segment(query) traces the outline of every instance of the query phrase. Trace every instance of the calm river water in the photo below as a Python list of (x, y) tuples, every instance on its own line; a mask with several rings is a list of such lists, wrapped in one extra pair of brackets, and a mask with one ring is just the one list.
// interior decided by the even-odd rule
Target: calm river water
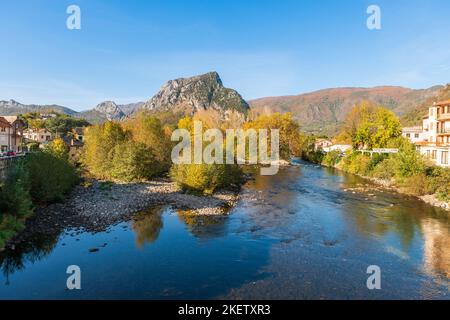
[[(74, 234), (71, 230), (64, 230), (58, 237), (41, 235), (11, 251), (0, 254), (0, 299), (241, 299), (251, 298), (290, 299), (450, 299), (450, 214), (412, 198), (378, 188), (357, 177), (305, 163), (301, 165), (282, 169), (277, 176), (259, 177), (244, 186), (242, 199), (227, 217), (195, 217), (168, 207), (154, 208), (139, 214), (137, 220), (112, 226), (106, 232)], [(81, 290), (66, 290), (67, 270), (68, 265), (78, 265), (81, 269)], [(367, 290), (367, 267), (375, 264), (381, 268), (381, 290)]]

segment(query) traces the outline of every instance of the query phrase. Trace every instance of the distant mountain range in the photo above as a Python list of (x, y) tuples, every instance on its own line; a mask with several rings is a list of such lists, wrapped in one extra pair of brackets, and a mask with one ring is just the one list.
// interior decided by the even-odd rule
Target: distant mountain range
[(141, 107), (145, 103), (141, 102), (123, 105), (118, 105), (113, 101), (106, 101), (97, 105), (94, 109), (82, 112), (77, 113), (73, 116), (84, 119), (91, 123), (101, 123), (107, 121), (119, 121), (124, 119), (128, 117), (136, 109)]
[(450, 99), (450, 86), (436, 86), (426, 89), (418, 90), (394, 86), (383, 86), (371, 88), (333, 88), (292, 96), (267, 97), (246, 102), (237, 91), (224, 87), (221, 79), (217, 72), (212, 72), (188, 78), (181, 78), (169, 81), (148, 101), (119, 105), (112, 101), (104, 101), (91, 110), (80, 112), (58, 105), (25, 105), (13, 100), (5, 101), (0, 101), (0, 115), (14, 115), (30, 112), (41, 112), (56, 111), (76, 117), (85, 119), (92, 123), (99, 123), (109, 120), (122, 120), (133, 115), (137, 111), (143, 109), (151, 112), (172, 111), (191, 115), (200, 109), (213, 109), (225, 114), (229, 111), (233, 110), (246, 115), (251, 108), (253, 114), (260, 114), (278, 112), (291, 112), (300, 123), (303, 130), (314, 133), (332, 135), (337, 132), (348, 111), (356, 104), (364, 100), (372, 101), (385, 106), (400, 116), (404, 125), (412, 125), (420, 123), (421, 117), (426, 113), (427, 107), (435, 101)]
[(76, 117), (85, 119), (92, 123), (99, 123), (108, 120), (122, 120), (142, 109), (152, 112), (156, 112), (172, 110), (173, 111), (191, 115), (200, 109), (213, 109), (225, 113), (229, 110), (235, 110), (246, 115), (250, 107), (237, 91), (224, 87), (222, 82), (217, 72), (211, 72), (206, 74), (189, 78), (181, 78), (169, 81), (163, 86), (159, 92), (146, 102), (140, 102), (122, 105), (118, 105), (113, 101), (106, 101), (99, 104), (93, 109), (81, 112), (77, 112), (68, 108), (56, 105), (24, 105), (13, 100), (7, 101), (0, 101), (0, 115), (16, 115), (31, 112), (39, 112), (43, 113), (51, 111), (55, 111)]
[(36, 104), (29, 105), (25, 105), (18, 102), (14, 100), (10, 100), (8, 101), (0, 101), (0, 114), (8, 116), (20, 114), (30, 112), (38, 112), (43, 113), (51, 111), (54, 111), (70, 115), (76, 114), (77, 112), (69, 108), (57, 105), (34, 105)]
[(69, 108), (58, 105), (35, 105), (37, 104), (26, 105), (13, 100), (8, 101), (0, 101), (0, 115), (8, 116), (13, 115), (17, 115), (32, 112), (46, 113), (51, 112), (57, 112), (75, 117), (82, 118), (92, 123), (96, 123), (103, 122), (107, 120), (121, 120), (125, 118), (137, 108), (140, 108), (145, 102), (131, 103), (133, 104), (118, 105), (112, 101), (106, 101), (101, 103), (91, 110), (80, 112), (78, 112)]
[(293, 96), (270, 97), (253, 100), (249, 102), (253, 112), (257, 114), (261, 114), (269, 112), (291, 112), (295, 118), (299, 121), (303, 129), (310, 132), (328, 134), (335, 134), (347, 114), (355, 104), (365, 100), (372, 101), (390, 109), (400, 117), (404, 117), (411, 112), (418, 106), (428, 101), (438, 98), (445, 86), (436, 86), (426, 89), (416, 90), (402, 87), (388, 86), (368, 88), (339, 88), (327, 89), (309, 93)]

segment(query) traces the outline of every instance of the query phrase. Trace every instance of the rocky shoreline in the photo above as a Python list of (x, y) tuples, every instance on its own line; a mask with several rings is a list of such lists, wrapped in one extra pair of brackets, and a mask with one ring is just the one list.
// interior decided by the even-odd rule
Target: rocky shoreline
[(132, 220), (136, 213), (147, 209), (153, 206), (170, 205), (176, 210), (180, 210), (190, 214), (201, 215), (226, 215), (239, 199), (239, 190), (229, 191), (219, 191), (210, 196), (200, 196), (184, 193), (174, 182), (164, 179), (154, 181), (138, 183), (112, 183), (93, 180), (87, 184), (76, 186), (71, 193), (63, 203), (58, 203), (43, 207), (36, 208), (34, 215), (26, 221), (26, 226), (24, 230), (9, 241), (6, 248), (13, 248), (22, 241), (28, 241), (29, 235), (42, 234), (58, 234), (65, 229), (72, 229), (75, 236), (83, 231), (94, 232), (103, 232), (113, 225), (126, 221)]
[[(439, 200), (436, 196), (437, 195), (426, 195), (422, 196), (415, 196), (426, 203), (436, 207), (441, 208), (445, 210), (450, 211), (450, 203), (448, 203), (444, 201)], [(406, 193), (402, 191), (402, 190), (395, 185), (395, 182), (368, 177), (363, 177), (367, 179), (368, 179), (377, 184), (387, 189), (393, 190), (399, 193), (404, 194)]]
[[(396, 186), (394, 181), (391, 181), (385, 180), (359, 175), (357, 175), (372, 182), (382, 187), (382, 188), (394, 191), (398, 193), (408, 195), (408, 194), (401, 190), (402, 189)], [(450, 212), (450, 203), (443, 201), (439, 200), (436, 196), (437, 195), (426, 195), (424, 196), (414, 196), (417, 198), (432, 206), (440, 208)], [(334, 166), (335, 169), (340, 170), (339, 168), (335, 167)]]

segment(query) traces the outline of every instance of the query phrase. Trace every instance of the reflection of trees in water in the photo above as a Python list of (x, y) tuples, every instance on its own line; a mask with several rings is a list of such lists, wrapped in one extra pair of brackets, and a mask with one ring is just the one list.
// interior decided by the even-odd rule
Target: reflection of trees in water
[(136, 236), (136, 245), (139, 247), (143, 247), (147, 244), (150, 244), (156, 241), (159, 236), (161, 230), (163, 226), (163, 222), (162, 218), (163, 210), (159, 207), (155, 207), (143, 212), (136, 214), (132, 223), (132, 229)]
[[(386, 195), (389, 199), (361, 201), (355, 204), (356, 201), (346, 201), (343, 210), (347, 218), (351, 218), (358, 231), (362, 233), (383, 236), (390, 232), (395, 233), (399, 238), (404, 249), (409, 249), (416, 235), (422, 233), (422, 227), (423, 221), (432, 218), (444, 226), (450, 226), (450, 220), (447, 215), (441, 214), (443, 210), (436, 208), (416, 199), (398, 194), (399, 195)], [(380, 199), (384, 195), (378, 195)]]
[(385, 236), (388, 232), (393, 232), (398, 235), (404, 248), (405, 249), (409, 248), (419, 226), (419, 221), (418, 217), (408, 213), (402, 208), (370, 208), (369, 204), (365, 207), (345, 206), (345, 212), (347, 217), (351, 217), (358, 231), (364, 234), (374, 234), (380, 236)]
[(215, 238), (225, 236), (227, 231), (227, 227), (226, 222), (229, 218), (226, 216), (215, 216), (197, 215), (191, 211), (177, 210), (179, 220), (186, 224), (187, 228), (193, 236), (203, 239)]
[(0, 254), (0, 267), (6, 279), (7, 284), (9, 284), (9, 276), (17, 271), (23, 270), (26, 263), (34, 263), (44, 258), (52, 252), (58, 241), (59, 233), (57, 234), (36, 234), (28, 236), (15, 246), (14, 250), (9, 248)]
[[(424, 271), (431, 275), (442, 275), (450, 279), (450, 227), (450, 215), (442, 209), (433, 207), (418, 199), (393, 192), (384, 190), (383, 192), (373, 192), (378, 196), (367, 201), (362, 200), (348, 199), (344, 202), (343, 211), (347, 219), (352, 219), (350, 225), (354, 225), (359, 232), (367, 234), (374, 234), (381, 237), (385, 236), (389, 233), (393, 233), (399, 237), (403, 249), (406, 254), (411, 247), (416, 236), (423, 236), (423, 249)], [(343, 187), (350, 188), (361, 184), (361, 178), (344, 176)], [(363, 184), (368, 183), (363, 180)]]
[(450, 280), (450, 229), (449, 225), (444, 225), (435, 219), (424, 219), (422, 222), (422, 228), (424, 239), (424, 270), (429, 274), (434, 275), (438, 274), (443, 275)]

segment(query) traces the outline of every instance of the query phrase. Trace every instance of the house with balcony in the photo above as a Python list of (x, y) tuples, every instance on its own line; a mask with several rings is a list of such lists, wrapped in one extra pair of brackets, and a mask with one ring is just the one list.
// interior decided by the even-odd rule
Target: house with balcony
[[(417, 128), (404, 128), (403, 130), (404, 136), (410, 139), (410, 141), (416, 144), (420, 153), (424, 155), (435, 163), (436, 165), (444, 167), (450, 167), (450, 100), (437, 102), (429, 108), (427, 116), (423, 116), (422, 133), (419, 133), (419, 139), (415, 134)], [(414, 133), (414, 138), (410, 135)], [(406, 136), (409, 132), (410, 136)]]

